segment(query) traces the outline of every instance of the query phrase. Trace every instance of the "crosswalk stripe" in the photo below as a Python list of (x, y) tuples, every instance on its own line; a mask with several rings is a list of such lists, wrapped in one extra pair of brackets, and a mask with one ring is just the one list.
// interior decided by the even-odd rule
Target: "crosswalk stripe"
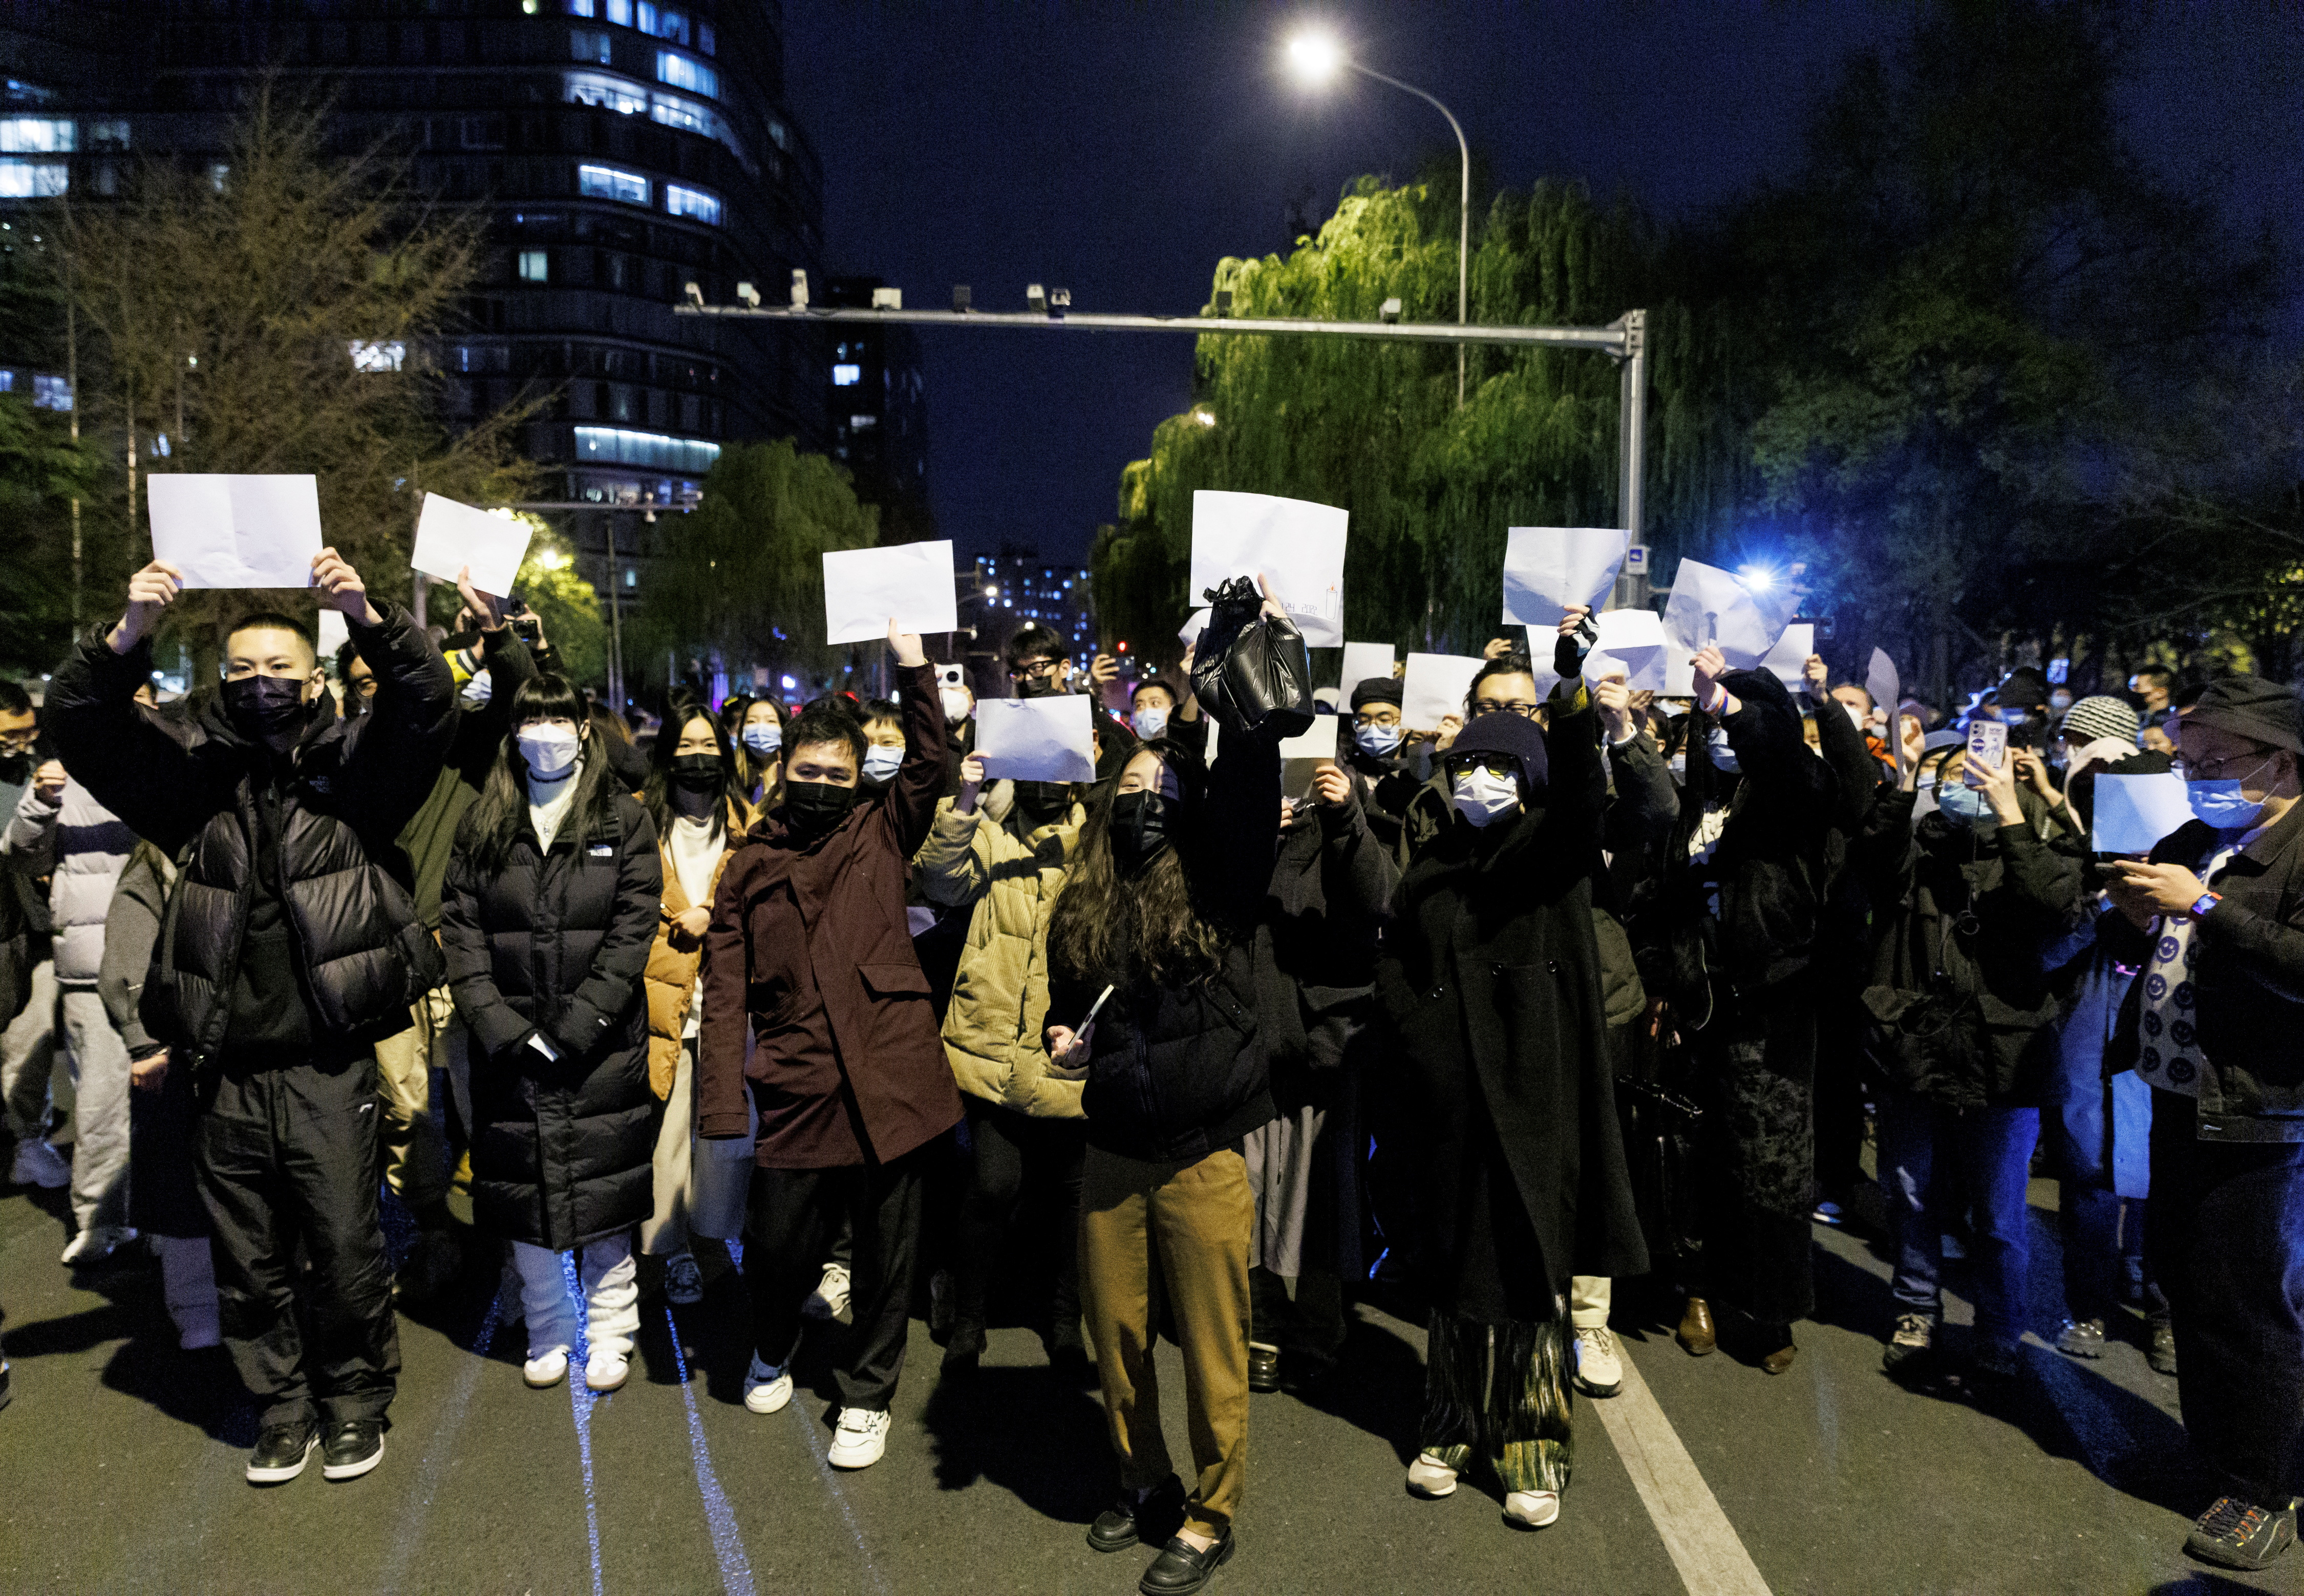
[(1677, 1434), (1628, 1355), (1623, 1355), (1623, 1388), (1616, 1397), (1590, 1402), (1627, 1470), (1690, 1596), (1771, 1596), (1771, 1591)]

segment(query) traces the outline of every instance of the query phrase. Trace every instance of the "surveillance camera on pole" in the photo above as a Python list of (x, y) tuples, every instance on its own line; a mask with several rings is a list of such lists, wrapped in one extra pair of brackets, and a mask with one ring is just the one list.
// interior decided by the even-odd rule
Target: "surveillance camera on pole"
[(685, 294), (690, 304), (700, 307), (706, 303), (699, 283), (690, 280), (684, 284)]
[(1068, 289), (1059, 287), (1051, 291), (1048, 296), (1048, 314), (1052, 319), (1061, 319), (1071, 305), (1071, 295)]
[(795, 310), (806, 309), (809, 302), (808, 274), (804, 268), (794, 268), (792, 274), (791, 294), (791, 308)]
[(1026, 296), (1029, 309), (1035, 314), (1045, 314), (1047, 307), (1046, 292), (1042, 284), (1033, 283), (1027, 286)]
[(737, 283), (734, 290), (737, 298), (749, 308), (758, 308), (761, 303), (761, 297), (756, 288), (750, 281)]
[(1384, 300), (1379, 309), (1380, 320), (1386, 324), (1396, 324), (1401, 320), (1403, 308), (1402, 300), (1398, 297), (1391, 297)]

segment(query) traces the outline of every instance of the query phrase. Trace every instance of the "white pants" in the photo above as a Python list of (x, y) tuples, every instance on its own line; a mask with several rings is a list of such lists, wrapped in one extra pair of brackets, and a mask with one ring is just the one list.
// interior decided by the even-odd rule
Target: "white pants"
[(79, 1230), (127, 1227), (130, 1152), (130, 1061), (126, 1045), (110, 1022), (97, 992), (94, 987), (64, 986), (58, 992), (55, 1042), (66, 1062), (73, 1085), (77, 1136), (72, 1164), (71, 1203)]
[[(579, 1257), (579, 1272), (587, 1311), (586, 1334), (590, 1354), (629, 1357), (640, 1323), (636, 1262), (628, 1234), (621, 1234), (584, 1246)], [(575, 1307), (567, 1292), (561, 1254), (529, 1243), (512, 1242), (513, 1260), (521, 1282), (521, 1297), (531, 1360), (555, 1350), (573, 1353), (578, 1338)]]
[(696, 1136), (694, 1107), (696, 1038), (684, 1040), (653, 1155), (654, 1212), (640, 1226), (641, 1251), (652, 1256), (666, 1256), (686, 1250), (690, 1233), (716, 1239), (730, 1239), (741, 1234), (755, 1156), (754, 1140), (750, 1136), (708, 1139)]
[(209, 1241), (206, 1237), (184, 1237), (154, 1235), (149, 1238), (160, 1259), (165, 1309), (179, 1332), (181, 1343), (189, 1348), (218, 1345), (220, 1329), (219, 1308)]
[(43, 959), (31, 970), (29, 998), (23, 1009), (0, 1033), (0, 1097), (4, 1097), (8, 1130), (17, 1141), (26, 1141), (41, 1136), (45, 1129), (55, 1057), (54, 1038), (57, 990), (52, 959)]
[(1605, 1327), (1608, 1323), (1612, 1301), (1612, 1278), (1579, 1276), (1571, 1278), (1571, 1304), (1572, 1330), (1582, 1330)]

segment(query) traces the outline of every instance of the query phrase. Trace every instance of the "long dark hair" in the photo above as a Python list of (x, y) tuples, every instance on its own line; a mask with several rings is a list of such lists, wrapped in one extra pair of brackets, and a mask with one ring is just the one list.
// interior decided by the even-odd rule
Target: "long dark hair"
[[(781, 733), (789, 733), (789, 717), (783, 703), (770, 696), (756, 698), (746, 697), (732, 719), (729, 713), (737, 701), (734, 697), (724, 703), (720, 723), (725, 737), (733, 747), (737, 772), (747, 802), (755, 790), (763, 788), (769, 765), (776, 764), (790, 751), (788, 735), (784, 737), (777, 754), (763, 761), (741, 742), (741, 730), (754, 704), (766, 704), (775, 715)], [(768, 803), (771, 794), (761, 791), (761, 803)]]
[[(590, 726), (587, 700), (562, 676), (546, 673), (523, 682), (514, 694), (506, 734), (480, 794), (460, 826), (460, 846), (490, 875), (503, 871), (529, 824), (526, 765), (516, 743), (519, 730), (530, 720), (565, 718), (582, 729)], [(595, 729), (579, 756), (580, 764), (565, 828), (572, 835), (614, 823), (617, 790), (605, 749), (597, 746), (602, 734)]]
[(672, 693), (650, 751), (650, 769), (640, 796), (661, 838), (668, 838), (674, 815), (669, 798), (670, 770), (689, 721), (701, 719), (710, 726), (723, 775), (719, 801), (711, 815), (716, 829), (727, 824), (730, 815), (743, 815), (750, 799), (726, 730), (704, 700), (682, 689)]
[(1227, 940), (1193, 902), (1192, 874), (1183, 856), (1205, 798), (1206, 769), (1199, 756), (1179, 743), (1165, 737), (1144, 742), (1134, 753), (1150, 753), (1177, 776), (1180, 792), (1170, 848), (1132, 876), (1120, 871), (1111, 844), (1111, 797), (1103, 796), (1090, 807), (1052, 912), (1047, 936), (1051, 963), (1079, 976), (1124, 984), (1139, 973), (1156, 983), (1189, 978), (1215, 968)]

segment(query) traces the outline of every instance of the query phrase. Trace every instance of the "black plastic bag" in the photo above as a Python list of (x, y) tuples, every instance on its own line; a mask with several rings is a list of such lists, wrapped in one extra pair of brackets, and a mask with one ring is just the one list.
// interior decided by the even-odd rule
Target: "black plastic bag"
[(1271, 722), (1283, 736), (1298, 735), (1310, 727), (1314, 717), (1307, 646), (1293, 621), (1261, 615), (1262, 597), (1249, 578), (1235, 578), (1206, 593), (1212, 612), (1196, 650), (1191, 685), (1204, 710), (1227, 731), (1246, 733)]

